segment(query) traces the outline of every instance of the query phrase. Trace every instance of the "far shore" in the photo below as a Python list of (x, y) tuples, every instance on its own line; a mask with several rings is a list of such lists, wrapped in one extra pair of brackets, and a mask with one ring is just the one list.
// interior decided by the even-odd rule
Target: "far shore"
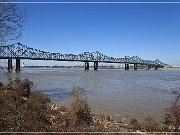
[[(85, 67), (83, 66), (23, 66), (23, 68), (69, 68), (73, 69), (72, 68), (76, 69), (80, 69), (78, 68), (82, 69)], [(99, 69), (124, 69), (124, 67), (122, 66), (99, 66)], [(163, 68), (157, 68), (160, 70), (180, 70), (180, 67), (165, 67)], [(144, 67), (139, 67), (139, 69), (147, 69)], [(90, 66), (90, 69), (93, 69), (93, 66)], [(134, 68), (132, 67), (130, 67), (130, 70)], [(151, 70), (153, 69), (152, 67)]]

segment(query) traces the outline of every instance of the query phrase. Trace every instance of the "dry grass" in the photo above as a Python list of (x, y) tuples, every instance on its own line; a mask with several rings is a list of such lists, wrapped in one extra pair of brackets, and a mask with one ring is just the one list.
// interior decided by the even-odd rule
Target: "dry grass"
[[(51, 102), (46, 96), (36, 91), (32, 90), (33, 83), (26, 79), (24, 80), (15, 80), (4, 86), (1, 82), (0, 89), (0, 131), (14, 132), (18, 131), (19, 132), (53, 132), (59, 132), (64, 131), (62, 132), (70, 131), (74, 132), (85, 131), (89, 131), (93, 132), (98, 131), (114, 131), (118, 129), (113, 127), (113, 121), (109, 117), (99, 116), (95, 116), (91, 114), (91, 111), (86, 99), (86, 97), (83, 93), (83, 89), (79, 87), (75, 87), (72, 91), (72, 95), (73, 99), (69, 107), (65, 107), (56, 105)], [(110, 124), (111, 126), (107, 125)]]
[(137, 130), (149, 132), (157, 132), (161, 131), (161, 129), (159, 125), (153, 118), (154, 117), (149, 116), (145, 118), (143, 122), (139, 122), (135, 119), (131, 119), (130, 122), (131, 128), (135, 130), (136, 131)]
[(83, 91), (84, 93), (84, 89), (80, 87), (74, 87), (72, 92), (73, 96), (73, 100), (70, 106), (70, 115), (72, 119), (71, 123), (72, 125), (81, 126), (79, 125), (89, 126), (92, 121), (91, 113), (90, 108), (87, 102), (86, 97), (85, 98)]
[(36, 92), (30, 92), (31, 86), (32, 88), (32, 84), (30, 81), (26, 80), (20, 81), (21, 80), (16, 80), (9, 83), (9, 84), (5, 86), (1, 85), (0, 96), (0, 124), (1, 126), (0, 131), (47, 131), (48, 129), (49, 124), (46, 115), (49, 110), (47, 109), (47, 105), (50, 101), (49, 99), (40, 93)]
[[(68, 131), (77, 132), (81, 131), (99, 132), (134, 131), (138, 130), (151, 132), (158, 131), (178, 131), (177, 129), (180, 124), (180, 106), (179, 102), (180, 98), (180, 94), (178, 93), (173, 103), (166, 113), (164, 119), (164, 126), (162, 130), (159, 125), (153, 118), (149, 116), (143, 122), (139, 122), (133, 118), (130, 122), (130, 127), (125, 127), (120, 123), (115, 122), (110, 116), (100, 115), (92, 115), (91, 110), (87, 102), (87, 99), (84, 93), (84, 89), (80, 87), (75, 87), (72, 91), (72, 101), (69, 107), (59, 106), (54, 104), (43, 94), (33, 90), (33, 83), (26, 79), (24, 80), (15, 80), (6, 85), (0, 84), (0, 132), (10, 131), (15, 132), (30, 132), (64, 132)], [(169, 130), (169, 125), (174, 126), (174, 130)]]
[(156, 132), (161, 131), (161, 130), (158, 123), (152, 118), (154, 117), (148, 116), (149, 117), (145, 118), (144, 122), (143, 120), (141, 127), (143, 131), (144, 130), (148, 132)]
[(131, 119), (130, 122), (130, 126), (131, 124), (132, 129), (137, 130), (141, 130), (141, 124), (135, 119)]
[(89, 129), (90, 124), (92, 120), (91, 114), (90, 113), (90, 109), (86, 100), (84, 96), (83, 95), (83, 89), (79, 87), (74, 87), (74, 88), (72, 91), (72, 95), (73, 99), (71, 103), (69, 108), (63, 107), (59, 107), (55, 110), (53, 115), (51, 116), (55, 118), (52, 121), (53, 125), (52, 126), (55, 132), (56, 131), (88, 131)]
[[(173, 94), (175, 94), (175, 99), (173, 103), (171, 104), (170, 108), (167, 109), (165, 113), (164, 120), (164, 130), (167, 131), (172, 131), (176, 132), (180, 131), (180, 92), (176, 91), (176, 93), (174, 90)], [(170, 127), (172, 128), (169, 128)]]
[(135, 131), (138, 130), (150, 132), (168, 131), (169, 132), (179, 132), (180, 130), (180, 92), (176, 91), (172, 91), (174, 92), (171, 94), (175, 94), (175, 98), (173, 102), (168, 109), (166, 109), (164, 117), (164, 120), (161, 128), (160, 125), (162, 123), (158, 123), (153, 119), (154, 118), (150, 116), (146, 118), (145, 119), (144, 121), (140, 123), (135, 119), (131, 119), (130, 122), (131, 128), (135, 130)]

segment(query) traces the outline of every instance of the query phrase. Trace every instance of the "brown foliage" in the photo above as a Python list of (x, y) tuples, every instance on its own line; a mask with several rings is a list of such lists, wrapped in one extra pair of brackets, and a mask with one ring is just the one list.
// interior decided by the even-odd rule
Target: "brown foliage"
[[(72, 95), (73, 99), (71, 103), (69, 108), (64, 107), (62, 106), (60, 107), (54, 104), (44, 95), (38, 92), (32, 90), (33, 83), (26, 79), (24, 80), (15, 80), (6, 85), (0, 84), (0, 131), (25, 132), (32, 131), (37, 132), (46, 132), (50, 131), (59, 132), (64, 131), (62, 132), (70, 131), (74, 132), (83, 131), (88, 131), (92, 132), (97, 131), (102, 132), (125, 131), (129, 131), (123, 127), (121, 123), (117, 123), (112, 120), (110, 116), (98, 115), (92, 115), (90, 108), (87, 102), (86, 96), (84, 94), (84, 89), (80, 87), (75, 87), (72, 91)], [(130, 131), (135, 130), (146, 131), (150, 132), (161, 131), (159, 125), (153, 118), (149, 116), (141, 124), (135, 119), (130, 120)], [(175, 100), (175, 101), (166, 113), (165, 116), (164, 125), (168, 125), (179, 126), (180, 124), (180, 110), (179, 101), (180, 95), (178, 95)], [(164, 131), (169, 131), (167, 126), (164, 127)]]
[[(49, 132), (47, 131), (59, 132), (64, 131), (62, 132), (70, 131), (74, 132), (83, 131), (112, 131), (106, 128), (101, 124), (97, 125), (93, 122), (92, 116), (90, 113), (90, 108), (84, 95), (83, 94), (83, 89), (79, 87), (75, 87), (73, 90), (73, 99), (71, 104), (69, 108), (64, 107), (60, 107), (50, 102), (50, 100), (44, 95), (38, 92), (32, 90), (33, 83), (26, 79), (24, 80), (15, 80), (6, 85), (1, 85), (0, 88), (0, 131), (14, 132), (18, 131), (19, 132)], [(110, 120), (106, 121), (107, 122)]]
[(131, 119), (130, 122), (131, 127), (132, 125), (132, 129), (136, 130), (140, 130), (141, 128), (141, 124), (135, 119)]
[(0, 90), (0, 127), (1, 125), (0, 131), (14, 131), (12, 132), (19, 131), (48, 131), (47, 125), (48, 127), (50, 123), (49, 123), (46, 117), (46, 113), (48, 112), (47, 105), (48, 104), (50, 100), (48, 98), (37, 92), (30, 92), (30, 90), (32, 83), (26, 79), (22, 81), (18, 80), (11, 82), (6, 86), (2, 86)]
[(73, 100), (70, 107), (70, 115), (72, 119), (71, 124), (74, 125), (90, 125), (91, 121), (92, 123), (92, 118), (90, 112), (90, 108), (85, 98), (84, 96), (83, 98), (83, 88), (79, 87), (74, 87), (73, 91), (72, 91), (74, 99)]
[(160, 129), (159, 124), (153, 119), (154, 118), (150, 116), (146, 118), (145, 119), (142, 123), (142, 124), (141, 128), (146, 131), (149, 132), (155, 132), (160, 131)]
[[(175, 100), (174, 101), (168, 110), (167, 110), (165, 114), (164, 120), (163, 124), (164, 122), (164, 130), (169, 131), (173, 131), (177, 132), (179, 131), (180, 121), (180, 92), (176, 91), (177, 92), (173, 92), (173, 94), (176, 94)], [(168, 128), (171, 127), (173, 128)]]
[(132, 129), (137, 130), (145, 131), (150, 132), (156, 132), (161, 131), (161, 129), (159, 125), (153, 118), (154, 117), (149, 116), (145, 118), (143, 122), (139, 123), (136, 119), (132, 119), (130, 120), (130, 124), (132, 128)]

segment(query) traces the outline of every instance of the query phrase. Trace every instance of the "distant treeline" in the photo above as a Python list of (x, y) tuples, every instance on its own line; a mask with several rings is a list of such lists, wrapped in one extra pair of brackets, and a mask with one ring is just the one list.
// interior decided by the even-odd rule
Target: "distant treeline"
[[(63, 66), (54, 65), (56, 66), (25, 66), (23, 67), (30, 68), (83, 68), (85, 67), (81, 65), (71, 66), (67, 66), (61, 65)], [(103, 69), (124, 69), (124, 65), (117, 66), (113, 65), (102, 65), (98, 66), (98, 68)], [(140, 69), (144, 69), (148, 67), (145, 65), (138, 65), (139, 70)], [(92, 68), (93, 70), (94, 66), (90, 66), (90, 70)], [(129, 67), (133, 69), (133, 65), (129, 65), (131, 66)]]

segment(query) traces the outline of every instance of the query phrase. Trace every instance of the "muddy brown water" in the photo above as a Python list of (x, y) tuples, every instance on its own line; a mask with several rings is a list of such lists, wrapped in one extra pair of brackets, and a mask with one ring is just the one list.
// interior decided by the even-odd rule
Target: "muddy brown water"
[(115, 118), (126, 121), (130, 118), (135, 118), (141, 120), (150, 115), (159, 121), (162, 120), (163, 115), (166, 108), (170, 105), (173, 100), (174, 96), (171, 91), (180, 91), (180, 71), (178, 70), (139, 70), (135, 71), (131, 70), (127, 71), (115, 69), (110, 70), (100, 69), (97, 71), (89, 70), (91, 71), (85, 71), (82, 69), (70, 69), (36, 68), (22, 68), (21, 73), (16, 73), (14, 72), (7, 75), (1, 72), (0, 77), (0, 81), (5, 82), (9, 79), (16, 78), (29, 78), (29, 80), (33, 81), (37, 90), (42, 92), (48, 95), (51, 100), (58, 104), (63, 105), (68, 105), (71, 99), (71, 91), (74, 86), (80, 86), (84, 88), (87, 99), (93, 113), (97, 113), (109, 115), (113, 116)]

